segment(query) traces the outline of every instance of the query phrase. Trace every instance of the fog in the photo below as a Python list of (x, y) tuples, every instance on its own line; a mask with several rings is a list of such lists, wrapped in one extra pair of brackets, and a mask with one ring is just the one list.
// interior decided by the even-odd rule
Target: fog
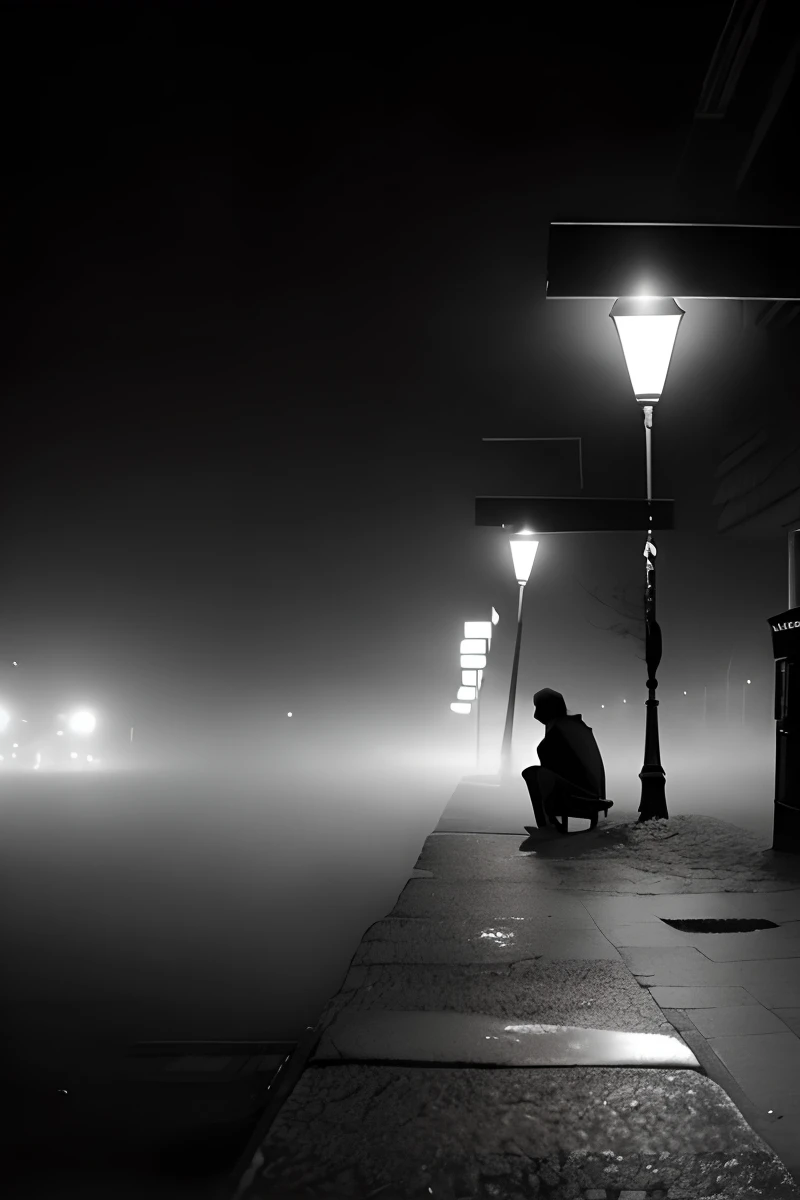
[[(137, 1039), (295, 1039), (317, 1019), (327, 999), (337, 990), (365, 928), (390, 910), (459, 779), (474, 770), (474, 743), (465, 727), (448, 740), (409, 741), (367, 721), (346, 731), (343, 721), (329, 733), (284, 715), (284, 730), (270, 746), (240, 765), (210, 760), (91, 776), (6, 779), (0, 822), (6, 1028), (36, 1061), (103, 1071)], [(703, 728), (690, 735), (663, 721), (662, 750), (670, 815), (693, 813), (733, 820), (771, 841), (774, 747), (770, 729)], [(594, 726), (607, 772), (607, 793), (618, 811), (635, 817), (642, 755), (644, 708), (631, 708), (616, 728)], [(527, 723), (534, 741), (544, 732), (521, 705), (515, 754), (519, 768), (534, 760), (522, 738)], [(518, 829), (533, 821), (528, 806), (520, 804)], [(496, 767), (488, 739), (481, 770)], [(486, 795), (483, 824), (492, 828), (491, 799)]]

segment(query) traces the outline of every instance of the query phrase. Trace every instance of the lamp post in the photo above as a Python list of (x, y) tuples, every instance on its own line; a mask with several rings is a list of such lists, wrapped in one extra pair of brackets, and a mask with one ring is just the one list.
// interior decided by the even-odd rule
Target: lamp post
[(507, 777), (511, 770), (511, 754), (514, 713), (521, 642), (523, 602), (525, 586), (529, 579), (538, 546), (538, 541), (516, 540), (534, 537), (530, 530), (521, 530), (517, 537), (510, 540), (510, 545), (514, 570), (519, 589), (517, 628), (508, 703), (501, 752), (501, 775)]
[[(653, 408), (661, 396), (680, 322), (684, 313), (673, 299), (641, 296), (617, 299), (609, 315), (616, 326), (636, 400), (642, 406), (645, 426), (647, 499), (652, 501), (652, 472), (651, 439)], [(644, 597), (646, 636), (647, 689), (644, 763), (639, 776), (642, 784), (639, 821), (668, 817), (665, 792), (665, 773), (660, 760), (656, 691), (657, 685), (656, 672), (662, 656), (661, 630), (656, 620), (656, 576), (654, 560), (657, 554), (650, 515), (644, 550), (646, 569)]]

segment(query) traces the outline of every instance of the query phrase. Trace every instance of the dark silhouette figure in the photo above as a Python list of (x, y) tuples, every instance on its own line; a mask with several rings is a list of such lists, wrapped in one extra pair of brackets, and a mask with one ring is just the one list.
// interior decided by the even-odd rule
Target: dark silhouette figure
[(568, 715), (563, 696), (552, 689), (544, 688), (534, 694), (534, 718), (546, 726), (546, 735), (537, 748), (540, 765), (527, 767), (522, 773), (529, 790), (537, 826), (544, 829), (550, 821), (563, 832), (567, 832), (567, 819), (569, 815), (589, 818), (594, 828), (599, 810), (611, 808), (611, 802), (605, 800), (605, 773), (602, 758), (591, 728), (584, 723), (580, 714)]

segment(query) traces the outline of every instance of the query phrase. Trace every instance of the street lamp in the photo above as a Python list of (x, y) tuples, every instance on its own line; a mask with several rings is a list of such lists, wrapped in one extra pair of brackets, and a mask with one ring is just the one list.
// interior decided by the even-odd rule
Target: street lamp
[(462, 715), (470, 715), (473, 701), (476, 706), (476, 772), (479, 768), (480, 758), (480, 695), (484, 672), (490, 650), (493, 628), (499, 621), (499, 615), (492, 606), (490, 621), (468, 621), (464, 623), (464, 637), (460, 643), (461, 684), (457, 692), (457, 700), (449, 705), (452, 712)]
[[(647, 499), (652, 501), (652, 472), (651, 439), (653, 407), (662, 393), (683, 311), (672, 298), (640, 296), (617, 299), (609, 314), (617, 329), (636, 400), (643, 408), (645, 428)], [(644, 553), (646, 561), (645, 600), (646, 652), (648, 698), (646, 702), (646, 724), (644, 762), (639, 776), (642, 784), (639, 821), (668, 817), (665, 792), (665, 773), (660, 760), (656, 691), (658, 685), (655, 675), (662, 653), (661, 631), (656, 619), (656, 577), (654, 561), (657, 551), (653, 540), (652, 517), (650, 513)]]
[[(493, 627), (500, 618), (492, 607), (492, 618), (487, 621), (469, 621), (464, 623), (464, 639), (461, 644), (462, 656), (476, 650), (480, 652), (481, 646), (485, 647), (487, 658), (490, 650)], [(476, 700), (476, 748), (475, 767), (477, 773), (480, 768), (480, 696), (483, 679), (483, 670), (470, 669), (462, 670), (462, 686), (458, 691), (458, 700)]]
[[(514, 570), (519, 589), (517, 629), (506, 718), (501, 751), (501, 774), (506, 777), (511, 771), (511, 750), (514, 712), (521, 641), (524, 588), (529, 579), (539, 542), (511, 538), (510, 545)], [(533, 538), (533, 531), (523, 530), (516, 536), (520, 539)]]

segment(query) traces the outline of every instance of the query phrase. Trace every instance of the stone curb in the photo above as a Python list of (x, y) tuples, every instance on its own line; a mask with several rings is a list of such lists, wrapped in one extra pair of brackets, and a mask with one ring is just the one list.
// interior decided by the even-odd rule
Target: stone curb
[[(393, 981), (438, 972), (439, 988), (474, 971), (497, 975), (499, 964), (466, 956), (428, 962), (413, 948), (414, 932), (432, 926), (434, 911), (425, 918), (386, 917), (379, 923), (388, 958), (365, 955), (371, 930), (366, 930), (340, 989), (305, 1042), (238, 1165), (235, 1200), (402, 1200), (544, 1197), (561, 1200), (800, 1200), (800, 1190), (776, 1155), (753, 1128), (754, 1111), (746, 1104), (749, 1125), (731, 1098), (747, 1100), (729, 1081), (700, 1035), (672, 1022), (677, 1034), (697, 1056), (703, 1072), (594, 1066), (546, 1067), (388, 1063), (381, 1060), (379, 1046), (372, 1062), (311, 1059), (324, 1034), (347, 1009), (357, 1029), (358, 1009), (415, 1009), (415, 1003), (392, 1002)], [(473, 863), (499, 853), (496, 845), (509, 835), (466, 835), (430, 834), (410, 879), (469, 880)], [(562, 896), (587, 890), (613, 891), (622, 864), (611, 856), (603, 862), (542, 860), (533, 889), (560, 889)], [(664, 869), (650, 861), (629, 890), (664, 891)], [(684, 892), (720, 887), (704, 868), (703, 879), (672, 875)], [(472, 873), (501, 887), (509, 877), (523, 878), (518, 858), (513, 871)], [(757, 890), (792, 889), (792, 882), (761, 878)], [(565, 962), (540, 957), (534, 965), (546, 979), (550, 962), (564, 972)], [(390, 947), (393, 929), (405, 929), (406, 950)], [(382, 991), (367, 999), (368, 978), (382, 982)], [(612, 1099), (612, 1107), (598, 1107), (602, 1095)], [(572, 1121), (576, 1105), (584, 1116)], [(454, 937), (463, 936), (456, 920)]]

